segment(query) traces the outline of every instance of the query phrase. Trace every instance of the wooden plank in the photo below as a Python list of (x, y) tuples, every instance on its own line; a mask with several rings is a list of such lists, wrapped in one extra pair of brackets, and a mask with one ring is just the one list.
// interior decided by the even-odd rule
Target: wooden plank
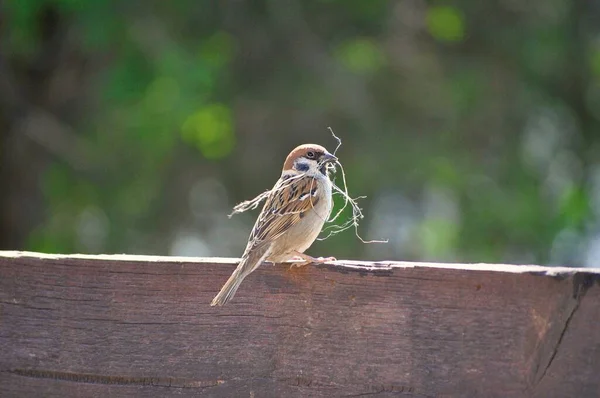
[(345, 261), (291, 270), (286, 265), (264, 265), (245, 280), (233, 302), (223, 307), (209, 307), (210, 301), (235, 267), (235, 259), (116, 256), (53, 256), (34, 253), (0, 252), (0, 397), (166, 397), (170, 396), (259, 397), (405, 396), (428, 397), (599, 397), (600, 389), (600, 270), (476, 264), (373, 263)]

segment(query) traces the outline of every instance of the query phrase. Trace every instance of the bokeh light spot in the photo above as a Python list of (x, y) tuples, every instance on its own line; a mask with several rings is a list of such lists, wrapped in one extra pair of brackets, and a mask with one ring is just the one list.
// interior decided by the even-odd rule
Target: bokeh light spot
[(337, 51), (337, 56), (344, 66), (355, 73), (366, 74), (377, 71), (385, 62), (385, 56), (377, 45), (372, 41), (365, 38), (354, 40), (345, 43), (340, 46)]
[(426, 17), (426, 22), (429, 33), (437, 40), (445, 42), (457, 42), (463, 40), (465, 33), (464, 18), (459, 10), (450, 6), (435, 6), (428, 9)]
[(220, 104), (212, 104), (198, 110), (187, 118), (182, 127), (182, 137), (188, 144), (196, 146), (201, 153), (208, 159), (218, 159), (227, 156), (232, 150), (235, 144), (235, 138), (233, 130), (233, 120), (231, 111), (227, 106)]

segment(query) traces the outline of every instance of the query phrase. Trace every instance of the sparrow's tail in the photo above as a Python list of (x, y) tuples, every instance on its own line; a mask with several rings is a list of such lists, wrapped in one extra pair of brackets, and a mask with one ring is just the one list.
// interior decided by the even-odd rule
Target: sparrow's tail
[(248, 256), (245, 256), (219, 292), (215, 297), (211, 303), (211, 306), (222, 306), (232, 299), (243, 280), (260, 265), (266, 256), (267, 247), (256, 247), (250, 252)]
[(220, 291), (211, 302), (211, 306), (221, 306), (225, 304), (232, 299), (240, 285), (243, 280), (247, 275), (240, 272), (240, 268), (237, 268), (229, 278)]

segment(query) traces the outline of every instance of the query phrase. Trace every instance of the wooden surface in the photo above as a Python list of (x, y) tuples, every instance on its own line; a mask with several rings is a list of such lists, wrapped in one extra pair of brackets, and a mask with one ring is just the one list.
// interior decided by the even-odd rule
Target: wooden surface
[(0, 397), (334, 397), (339, 396), (488, 397), (600, 397), (600, 269), (547, 268), (531, 266), (340, 262), (291, 270), (285, 265), (264, 265), (245, 280), (233, 301), (222, 309), (208, 305), (235, 267), (235, 259), (195, 259), (122, 256), (51, 256), (32, 253), (0, 252)]

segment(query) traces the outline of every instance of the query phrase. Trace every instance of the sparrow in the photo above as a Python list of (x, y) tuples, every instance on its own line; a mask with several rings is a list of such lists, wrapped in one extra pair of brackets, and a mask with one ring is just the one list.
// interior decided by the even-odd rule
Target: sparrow
[(293, 149), (285, 160), (281, 176), (270, 192), (250, 234), (246, 248), (239, 264), (210, 305), (223, 305), (232, 299), (243, 280), (266, 260), (273, 263), (284, 262), (298, 256), (304, 261), (293, 265), (300, 266), (312, 263), (320, 263), (336, 260), (332, 258), (314, 258), (303, 253), (316, 239), (332, 211), (332, 184), (328, 174), (328, 167), (338, 159), (319, 144), (304, 144)]

